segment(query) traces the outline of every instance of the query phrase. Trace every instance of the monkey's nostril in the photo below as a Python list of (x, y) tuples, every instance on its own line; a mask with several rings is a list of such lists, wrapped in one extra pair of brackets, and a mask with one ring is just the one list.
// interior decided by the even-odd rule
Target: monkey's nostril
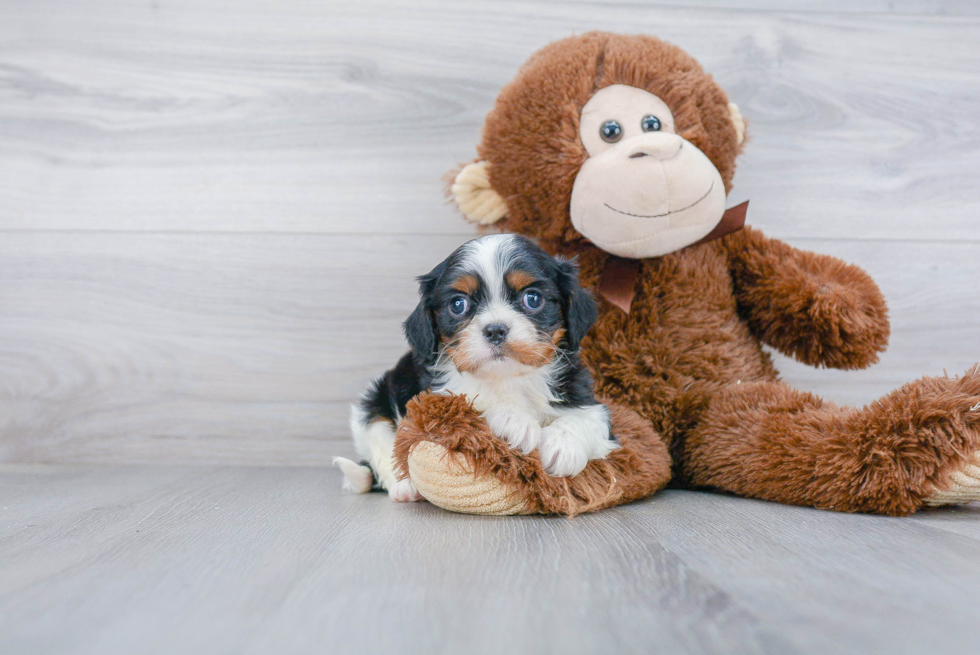
[(633, 159), (634, 158), (639, 158), (647, 156), (647, 153), (640, 151), (642, 152), (636, 152), (629, 155), (629, 158)]

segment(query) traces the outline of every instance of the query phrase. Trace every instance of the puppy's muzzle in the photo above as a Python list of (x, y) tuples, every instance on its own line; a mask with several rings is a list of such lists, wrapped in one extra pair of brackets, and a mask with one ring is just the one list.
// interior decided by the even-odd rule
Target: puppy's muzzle
[(484, 327), (483, 332), (484, 337), (491, 345), (498, 346), (503, 343), (507, 336), (509, 331), (508, 326), (498, 323), (493, 323)]

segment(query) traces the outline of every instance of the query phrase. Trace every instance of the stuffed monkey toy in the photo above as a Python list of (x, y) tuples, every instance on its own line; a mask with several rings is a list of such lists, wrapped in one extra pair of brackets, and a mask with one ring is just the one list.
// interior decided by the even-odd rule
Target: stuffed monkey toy
[(724, 211), (746, 127), (735, 104), (694, 59), (680, 49), (655, 38), (594, 32), (553, 43), (535, 54), (501, 92), (484, 125), (477, 161), (460, 170), (451, 188), (456, 204), (469, 221), (533, 237), (550, 253), (578, 257), (582, 287), (594, 289), (600, 306), (600, 319), (581, 345), (581, 357), (594, 373), (598, 395), (611, 402), (620, 448), (571, 479), (548, 477), (535, 457), (518, 454), (496, 439), (463, 397), (420, 396), (414, 400), (396, 440), (396, 463), (429, 501), (456, 511), (499, 514), (584, 512), (650, 495), (669, 481), (674, 486), (715, 489), (755, 498), (840, 511), (908, 515), (925, 506), (980, 501), (980, 367), (960, 377), (923, 377), (862, 408), (842, 407), (781, 383), (763, 343), (810, 365), (857, 370), (875, 363), (890, 337), (886, 303), (867, 273), (833, 257), (800, 250), (742, 225), (744, 209)]

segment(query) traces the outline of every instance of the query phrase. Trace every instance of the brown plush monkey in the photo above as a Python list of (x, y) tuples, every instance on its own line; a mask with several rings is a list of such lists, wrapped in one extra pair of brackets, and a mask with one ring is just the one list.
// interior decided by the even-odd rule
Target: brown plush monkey
[(590, 511), (650, 494), (667, 481), (666, 445), (673, 458), (673, 485), (720, 489), (749, 497), (844, 511), (906, 515), (924, 506), (980, 500), (980, 367), (958, 378), (923, 378), (861, 408), (841, 407), (781, 383), (762, 343), (812, 365), (854, 370), (874, 364), (890, 336), (886, 305), (875, 283), (860, 269), (832, 257), (799, 250), (748, 227), (731, 233), (721, 218), (746, 128), (737, 108), (698, 63), (680, 49), (654, 38), (593, 32), (554, 43), (534, 55), (499, 96), (485, 123), (478, 161), (461, 170), (451, 191), (469, 220), (534, 237), (550, 252), (579, 257), (582, 285), (598, 290), (601, 319), (582, 345), (582, 357), (595, 374), (599, 395), (634, 411), (615, 410), (622, 447), (572, 480), (546, 476), (534, 457), (513, 452), (493, 437), (463, 398), (418, 397), (399, 432), (396, 460), (428, 500), (454, 510), (484, 513), (573, 513)]

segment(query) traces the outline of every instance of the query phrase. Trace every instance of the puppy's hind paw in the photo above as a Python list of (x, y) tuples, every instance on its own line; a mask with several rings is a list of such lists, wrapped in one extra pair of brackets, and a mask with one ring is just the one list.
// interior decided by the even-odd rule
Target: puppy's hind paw
[(331, 463), (340, 468), (344, 476), (343, 489), (357, 493), (368, 493), (372, 488), (374, 480), (371, 468), (365, 465), (357, 463), (349, 459), (341, 457), (334, 457)]
[(413, 502), (423, 500), (423, 498), (410, 479), (403, 479), (395, 482), (388, 491), (389, 497), (393, 502)]

